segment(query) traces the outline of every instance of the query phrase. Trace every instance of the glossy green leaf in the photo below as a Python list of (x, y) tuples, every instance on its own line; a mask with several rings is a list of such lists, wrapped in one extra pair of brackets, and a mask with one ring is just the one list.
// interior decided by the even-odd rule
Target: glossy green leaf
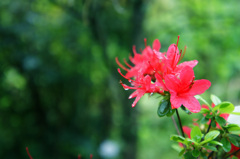
[(169, 112), (165, 115), (169, 117), (170, 117), (175, 113), (176, 109), (172, 109), (170, 105), (170, 109)]
[(169, 112), (171, 108), (170, 103), (168, 100), (164, 99), (160, 102), (157, 113), (159, 117), (162, 117), (166, 115), (167, 113), (168, 115), (168, 111)]
[(218, 124), (222, 126), (226, 124), (226, 120), (222, 117), (218, 116), (216, 116), (215, 119)]
[(214, 121), (211, 122), (211, 127), (215, 128), (216, 126), (216, 122)]
[(200, 121), (201, 124), (205, 124), (210, 120), (205, 117), (203, 117)]
[(187, 138), (184, 140), (188, 142), (186, 143), (194, 143), (195, 145), (199, 145), (198, 144), (195, 140), (188, 138)]
[(238, 135), (233, 134), (229, 134), (228, 137), (231, 143), (236, 146), (239, 147), (240, 145), (240, 136)]
[(221, 103), (221, 101), (217, 96), (212, 94), (210, 97), (212, 101), (215, 105), (217, 105)]
[(234, 145), (238, 147), (239, 147), (239, 143), (235, 138), (229, 137), (230, 142)]
[(210, 114), (209, 114), (205, 116), (207, 119), (210, 119), (214, 116)]
[(185, 139), (184, 137), (177, 135), (172, 135), (170, 139), (171, 140), (178, 142), (184, 143)]
[(216, 138), (220, 133), (218, 130), (214, 130), (209, 132), (208, 132), (205, 137), (204, 139), (207, 141), (210, 141)]
[(179, 156), (181, 156), (185, 153), (185, 149), (183, 149), (179, 152)]
[(229, 124), (222, 127), (226, 128), (239, 127), (238, 124)]
[(229, 102), (223, 102), (219, 104), (219, 109), (220, 113), (232, 113), (234, 109), (235, 108), (233, 104)]
[(217, 148), (213, 146), (206, 146), (208, 145), (204, 146), (204, 148), (208, 149), (206, 150), (217, 151)]
[(192, 152), (186, 152), (184, 155), (184, 159), (193, 159), (194, 158), (192, 154)]
[(212, 109), (212, 108), (210, 104), (199, 95), (196, 95), (195, 98), (202, 101), (202, 102), (208, 106), (211, 111)]
[(211, 113), (210, 112), (210, 110), (206, 109), (207, 108), (202, 108), (200, 112), (200, 113), (205, 114)]
[(235, 134), (240, 135), (240, 127), (231, 127), (229, 129), (228, 127), (228, 131), (232, 134)]
[(181, 150), (185, 148), (179, 146), (179, 143), (176, 143), (171, 145), (172, 149), (173, 149), (178, 152), (179, 152), (183, 151)]
[(220, 106), (221, 105), (218, 105), (214, 107), (212, 111), (215, 112), (217, 112), (219, 110)]
[(191, 135), (191, 139), (192, 139), (196, 142), (200, 142), (203, 134), (201, 132), (200, 128), (197, 126), (196, 126), (191, 130), (190, 137)]
[(222, 146), (224, 151), (227, 152), (229, 152), (231, 149), (231, 144), (227, 138), (222, 138), (221, 141), (221, 143), (224, 145)]
[(209, 141), (208, 143), (216, 145), (223, 146), (223, 144), (217, 141), (216, 141), (212, 140), (214, 141)]
[(194, 157), (198, 157), (200, 155), (200, 151), (196, 149), (195, 148), (192, 152), (192, 154)]
[(185, 109), (187, 108), (182, 105), (181, 106), (181, 109), (186, 113), (190, 115), (192, 113), (187, 109)]

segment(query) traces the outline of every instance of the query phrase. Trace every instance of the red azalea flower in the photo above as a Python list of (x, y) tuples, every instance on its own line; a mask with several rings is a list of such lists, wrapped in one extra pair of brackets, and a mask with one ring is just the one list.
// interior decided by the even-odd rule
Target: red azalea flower
[(125, 67), (119, 62), (117, 58), (116, 57), (116, 61), (120, 67), (126, 71), (127, 71), (126, 76), (128, 78), (135, 77), (139, 75), (137, 74), (149, 75), (152, 77), (154, 77), (155, 71), (155, 67), (159, 67), (159, 65), (162, 65), (159, 58), (164, 57), (164, 54), (163, 54), (159, 52), (161, 45), (158, 39), (154, 40), (152, 49), (151, 47), (146, 45), (146, 40), (145, 38), (145, 43), (146, 47), (142, 52), (142, 54), (138, 54), (136, 51), (136, 47), (134, 45), (133, 48), (134, 57), (131, 56), (129, 57), (130, 61), (136, 66), (132, 66), (129, 64), (124, 60), (125, 64), (131, 69), (129, 69)]
[(179, 72), (186, 66), (188, 66), (192, 68), (197, 65), (198, 61), (197, 60), (189, 61), (184, 62), (178, 65), (179, 61), (182, 59), (185, 54), (186, 50), (186, 46), (182, 55), (182, 49), (179, 53), (178, 45), (179, 37), (178, 35), (177, 45), (173, 44), (170, 45), (166, 54), (167, 55), (167, 59), (165, 63), (165, 71), (163, 71), (167, 74), (175, 74)]
[(210, 86), (211, 85), (210, 81), (203, 79), (194, 81), (194, 73), (192, 68), (188, 66), (187, 66), (182, 69), (180, 73), (176, 75), (169, 74), (165, 76), (165, 84), (171, 95), (170, 99), (171, 103), (173, 109), (178, 108), (182, 105), (189, 109), (191, 112), (196, 113), (200, 111), (201, 110), (201, 106), (199, 102), (194, 96), (200, 94), (204, 93)]
[(120, 69), (118, 69), (118, 71), (124, 78), (128, 79), (132, 86), (129, 86), (125, 84), (121, 83), (122, 85), (125, 90), (132, 89), (136, 89), (129, 97), (129, 99), (136, 97), (132, 105), (133, 108), (136, 104), (145, 93), (156, 93), (163, 94), (163, 88), (159, 82), (152, 83), (151, 78), (149, 75), (144, 76), (140, 74), (138, 76), (135, 80), (132, 80), (123, 75), (120, 71)]

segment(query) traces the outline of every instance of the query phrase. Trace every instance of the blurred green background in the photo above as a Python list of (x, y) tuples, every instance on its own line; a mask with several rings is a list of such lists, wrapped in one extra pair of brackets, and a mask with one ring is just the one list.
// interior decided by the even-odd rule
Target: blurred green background
[[(88, 159), (91, 153), (94, 159), (136, 159), (177, 158), (177, 153), (172, 147), (173, 142), (169, 141), (170, 135), (177, 133), (170, 118), (159, 118), (156, 113), (159, 100), (157, 96), (150, 97), (144, 96), (135, 108), (131, 108), (132, 100), (128, 100), (131, 91), (124, 91), (118, 81), (123, 79), (117, 72), (116, 55), (121, 62), (132, 53), (132, 45), (137, 45), (137, 49), (144, 48), (143, 38), (148, 38), (148, 44), (151, 45), (154, 39), (160, 39), (162, 46), (161, 51), (165, 52), (170, 44), (175, 43), (179, 34), (180, 37), (179, 47), (183, 49), (186, 44), (187, 51), (183, 61), (198, 59), (199, 63), (194, 69), (197, 80), (203, 78), (212, 81), (212, 86), (203, 96), (207, 97), (212, 92), (224, 100), (229, 100), (238, 106), (240, 97), (240, 8), (240, 1), (214, 0), (210, 1), (194, 0), (151, 0), (14, 0), (0, 0), (0, 158), (7, 159), (28, 159), (25, 147), (29, 147), (30, 152), (34, 159), (76, 159), (78, 154), (82, 154), (82, 159)], [(189, 116), (181, 112), (184, 125), (188, 125), (192, 118), (198, 118), (196, 114)]]

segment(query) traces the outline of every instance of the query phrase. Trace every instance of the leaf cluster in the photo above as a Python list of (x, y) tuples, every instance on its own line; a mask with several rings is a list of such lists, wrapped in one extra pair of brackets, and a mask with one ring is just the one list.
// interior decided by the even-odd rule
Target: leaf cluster
[(199, 157), (204, 158), (209, 158), (214, 156), (217, 158), (227, 158), (233, 155), (232, 154), (236, 155), (232, 151), (233, 146), (240, 147), (240, 127), (236, 124), (231, 124), (226, 121), (222, 114), (229, 114), (233, 113), (234, 108), (233, 104), (229, 102), (222, 102), (216, 95), (211, 95), (212, 103), (216, 106), (212, 106), (199, 96), (197, 98), (202, 101), (207, 105), (209, 109), (203, 107), (200, 112), (204, 116), (200, 119), (199, 119), (197, 124), (201, 126), (194, 126), (191, 131), (190, 136), (185, 138), (179, 135), (175, 135), (171, 136), (171, 140), (175, 141), (183, 145), (183, 149), (179, 152), (179, 156), (183, 155), (185, 159), (195, 158)]

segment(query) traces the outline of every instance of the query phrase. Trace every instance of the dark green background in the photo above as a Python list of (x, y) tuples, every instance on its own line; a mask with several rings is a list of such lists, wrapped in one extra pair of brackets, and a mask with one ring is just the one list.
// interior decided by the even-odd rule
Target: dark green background
[[(144, 47), (143, 39), (147, 38), (150, 46), (154, 39), (160, 39), (162, 46), (161, 51), (165, 52), (170, 44), (175, 43), (179, 34), (180, 36), (179, 48), (189, 47), (183, 60), (198, 60), (199, 64), (194, 68), (196, 79), (204, 78), (212, 81), (212, 86), (204, 96), (208, 98), (209, 93), (213, 93), (219, 96), (224, 100), (229, 100), (235, 104), (239, 104), (240, 92), (240, 15), (240, 1), (214, 0), (210, 1), (194, 0), (151, 0), (60, 0), (0, 0), (0, 158), (7, 159), (28, 159), (25, 149), (27, 145), (34, 159), (55, 159), (77, 158), (78, 153), (82, 155), (82, 159), (88, 159), (91, 152), (95, 158), (99, 158), (99, 145), (107, 139), (117, 142), (120, 148), (120, 153), (116, 159), (176, 158), (177, 152), (170, 146), (174, 143), (169, 141), (170, 135), (176, 133), (170, 118), (158, 118), (156, 113), (159, 100), (155, 95), (149, 99), (146, 95), (135, 108), (131, 108), (132, 100), (128, 100), (131, 91), (124, 91), (119, 83), (120, 79), (126, 81), (117, 73), (116, 56), (122, 61), (131, 54), (132, 45), (136, 44), (138, 50)], [(182, 112), (184, 124), (188, 124), (187, 115)], [(194, 115), (190, 118), (198, 117)]]

